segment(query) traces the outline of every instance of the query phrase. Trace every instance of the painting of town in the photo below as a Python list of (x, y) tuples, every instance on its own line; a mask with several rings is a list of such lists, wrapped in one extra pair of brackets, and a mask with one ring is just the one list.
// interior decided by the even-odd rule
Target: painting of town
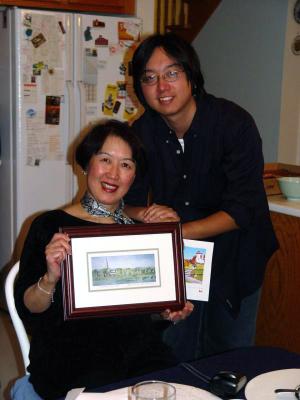
[(213, 250), (213, 243), (209, 242), (184, 239), (184, 267), (187, 298), (190, 300), (198, 300), (207, 301), (209, 296), (210, 279), (211, 271), (211, 266)]
[(89, 281), (90, 290), (106, 290), (130, 288), (149, 287), (160, 286), (160, 279), (158, 257), (158, 249), (147, 250), (121, 251), (89, 253), (87, 255), (88, 259)]

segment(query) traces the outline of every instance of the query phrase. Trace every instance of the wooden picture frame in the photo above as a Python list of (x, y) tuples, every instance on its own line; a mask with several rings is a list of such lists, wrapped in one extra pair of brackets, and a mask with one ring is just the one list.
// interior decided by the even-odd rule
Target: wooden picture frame
[(143, 313), (158, 313), (168, 309), (175, 311), (183, 308), (186, 300), (183, 261), (183, 251), (181, 229), (180, 223), (175, 222), (163, 223), (125, 225), (113, 224), (95, 226), (63, 227), (59, 231), (69, 234), (72, 251), (72, 255), (68, 255), (62, 265), (62, 280), (64, 315), (65, 320), (80, 318), (102, 317)]

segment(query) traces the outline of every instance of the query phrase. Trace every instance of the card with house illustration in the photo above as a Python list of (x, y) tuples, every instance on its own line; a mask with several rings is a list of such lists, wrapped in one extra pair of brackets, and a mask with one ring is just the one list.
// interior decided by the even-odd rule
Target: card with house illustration
[(186, 291), (187, 299), (191, 300), (208, 301), (210, 284), (212, 258), (213, 254), (213, 248), (214, 244), (211, 242), (192, 240), (184, 239), (184, 264), (186, 287)]

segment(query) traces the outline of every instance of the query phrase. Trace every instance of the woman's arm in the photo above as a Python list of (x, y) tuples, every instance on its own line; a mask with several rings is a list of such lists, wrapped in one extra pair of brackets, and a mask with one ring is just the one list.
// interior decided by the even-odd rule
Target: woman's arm
[(55, 291), (56, 281), (51, 282), (47, 273), (41, 277), (37, 283), (31, 286), (25, 291), (24, 296), (24, 303), (27, 309), (33, 313), (40, 313), (48, 309), (50, 305), (53, 300), (53, 296)]
[(67, 255), (71, 253), (71, 248), (69, 242), (70, 240), (67, 234), (56, 233), (46, 247), (45, 252), (47, 267), (47, 272), (34, 284), (27, 289), (24, 294), (24, 303), (28, 310), (33, 313), (40, 313), (48, 309), (51, 303), (55, 289), (56, 284), (61, 277), (60, 265)]

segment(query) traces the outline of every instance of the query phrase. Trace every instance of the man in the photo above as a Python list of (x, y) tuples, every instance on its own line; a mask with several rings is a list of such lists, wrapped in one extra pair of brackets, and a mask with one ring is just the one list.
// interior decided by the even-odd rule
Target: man
[(194, 302), (194, 311), (188, 319), (168, 328), (165, 340), (172, 345), (181, 360), (188, 360), (242, 346), (253, 344), (255, 333), (255, 323), (260, 290), (267, 261), (278, 246), (270, 219), (262, 178), (264, 165), (261, 139), (252, 117), (238, 105), (223, 99), (219, 99), (206, 93), (198, 57), (194, 49), (182, 39), (173, 34), (157, 35), (146, 38), (135, 52), (132, 65), (135, 91), (146, 112), (134, 123), (136, 131), (142, 140), (147, 154), (149, 170), (146, 179), (136, 181), (125, 200), (127, 205), (126, 211), (132, 217), (143, 222), (156, 222), (166, 217), (181, 219), (183, 237), (189, 239), (209, 240), (214, 242), (210, 295), (208, 303)]

